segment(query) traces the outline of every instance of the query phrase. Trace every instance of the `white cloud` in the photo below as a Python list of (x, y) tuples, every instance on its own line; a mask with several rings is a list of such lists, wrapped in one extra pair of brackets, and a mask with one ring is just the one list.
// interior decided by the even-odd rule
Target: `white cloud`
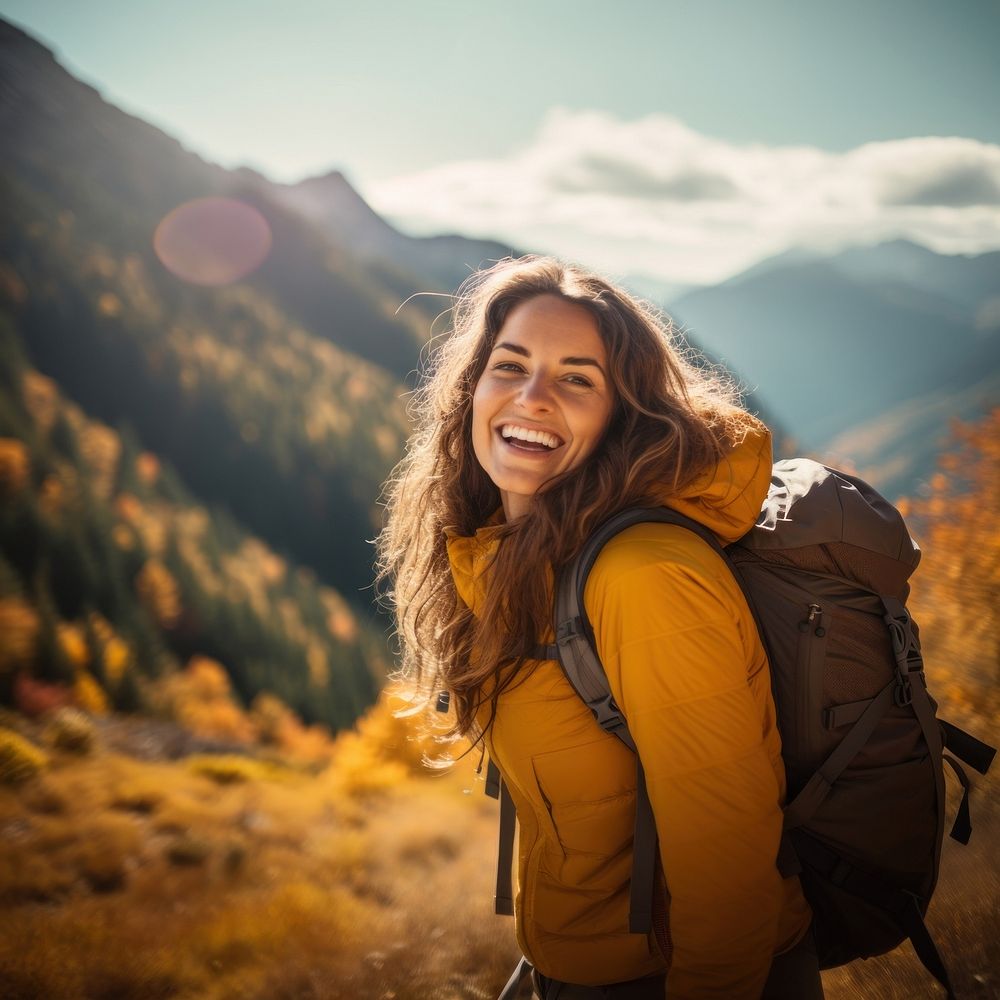
[(930, 137), (870, 143), (841, 154), (810, 147), (738, 145), (703, 135), (665, 114), (626, 122), (603, 112), (554, 109), (546, 115), (532, 144), (501, 159), (456, 162), (374, 183), (364, 191), (375, 209), (415, 233), (450, 231), (504, 239), (526, 249), (556, 252), (617, 274), (644, 273), (675, 281), (716, 282), (771, 254), (796, 245), (828, 249), (907, 236), (944, 253), (981, 252), (1000, 247), (1000, 147), (957, 137)]

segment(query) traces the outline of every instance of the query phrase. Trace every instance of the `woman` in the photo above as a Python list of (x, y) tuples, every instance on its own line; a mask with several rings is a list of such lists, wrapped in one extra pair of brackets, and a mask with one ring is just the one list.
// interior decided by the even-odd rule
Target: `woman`
[(553, 580), (597, 525), (625, 506), (664, 503), (706, 524), (726, 543), (745, 533), (756, 519), (770, 479), (770, 438), (762, 424), (737, 406), (725, 381), (677, 353), (669, 332), (648, 308), (596, 276), (546, 257), (503, 261), (462, 287), (454, 312), (454, 332), (435, 354), (429, 378), (417, 397), (418, 430), (389, 490), (387, 526), (379, 542), (383, 576), (392, 577), (404, 673), (426, 693), (450, 691), (458, 731), (482, 742), (511, 790), (520, 824), (516, 932), (541, 997), (821, 997), (809, 915), (797, 878), (782, 880), (775, 867), (785, 786), (766, 658), (740, 589), (716, 553), (692, 533), (675, 525), (643, 524), (625, 530), (604, 547), (588, 579), (585, 601), (602, 664), (640, 752), (657, 826), (662, 873), (651, 935), (628, 933), (628, 903), (635, 788), (635, 760), (622, 743), (599, 728), (554, 661), (533, 660), (537, 645), (551, 640)]

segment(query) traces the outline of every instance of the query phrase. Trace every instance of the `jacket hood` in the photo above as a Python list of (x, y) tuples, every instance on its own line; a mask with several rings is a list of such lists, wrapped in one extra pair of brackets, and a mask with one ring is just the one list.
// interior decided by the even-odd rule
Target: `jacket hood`
[(762, 426), (750, 428), (743, 440), (738, 444), (713, 467), (707, 469), (678, 494), (670, 495), (665, 491), (659, 502), (709, 527), (724, 545), (734, 542), (752, 528), (760, 514), (763, 503), (767, 496), (772, 473), (771, 433)]
[[(659, 502), (706, 526), (726, 545), (743, 536), (755, 524), (768, 493), (772, 469), (771, 434), (762, 424), (750, 428), (740, 442), (714, 466), (708, 468), (678, 494), (672, 494), (665, 485)], [(477, 582), (496, 550), (499, 535), (504, 526), (502, 510), (498, 512), (472, 536), (463, 536), (448, 532), (447, 547), (453, 578), (460, 597), (474, 612), (481, 592)]]

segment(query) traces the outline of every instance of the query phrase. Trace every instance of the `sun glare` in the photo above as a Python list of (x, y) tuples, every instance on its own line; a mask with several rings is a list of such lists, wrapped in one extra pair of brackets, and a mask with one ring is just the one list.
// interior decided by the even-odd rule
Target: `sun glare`
[(186, 202), (176, 207), (161, 220), (156, 229), (153, 240), (154, 249), (162, 264), (175, 275), (185, 281), (204, 286), (219, 286), (232, 283), (252, 273), (267, 258), (272, 242), (270, 226), (261, 213), (251, 205), (235, 199), (222, 197), (207, 197)]

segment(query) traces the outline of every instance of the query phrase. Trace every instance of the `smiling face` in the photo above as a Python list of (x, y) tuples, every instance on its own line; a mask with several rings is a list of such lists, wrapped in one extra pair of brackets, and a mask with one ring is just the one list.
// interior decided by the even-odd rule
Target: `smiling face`
[(531, 497), (549, 480), (579, 466), (596, 448), (610, 419), (614, 395), (608, 374), (607, 354), (594, 316), (585, 308), (552, 294), (541, 294), (516, 305), (504, 322), (473, 395), (472, 442), (477, 460), (499, 490), (507, 521), (525, 514)]

